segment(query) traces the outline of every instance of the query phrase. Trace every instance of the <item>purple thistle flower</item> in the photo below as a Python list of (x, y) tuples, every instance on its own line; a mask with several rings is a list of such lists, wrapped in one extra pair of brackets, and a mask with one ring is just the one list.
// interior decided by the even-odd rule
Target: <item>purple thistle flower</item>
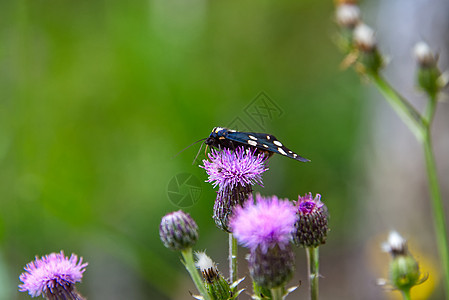
[(212, 183), (214, 188), (218, 185), (220, 191), (228, 189), (233, 189), (237, 186), (240, 185), (244, 187), (250, 185), (258, 184), (262, 186), (262, 173), (269, 169), (265, 166), (266, 156), (262, 154), (255, 155), (255, 150), (248, 150), (242, 147), (238, 147), (234, 152), (229, 149), (218, 150), (212, 149), (208, 156), (209, 160), (203, 160), (204, 165), (200, 167), (205, 169), (210, 178), (206, 181)]
[(315, 198), (314, 199), (311, 193), (310, 193), (308, 194), (307, 194), (303, 197), (299, 196), (297, 201), (296, 204), (299, 211), (304, 214), (309, 214), (313, 212), (315, 210), (317, 210), (323, 207), (324, 205), (325, 204), (321, 202), (321, 195), (317, 193)]
[(297, 218), (295, 225), (295, 231), (293, 235), (293, 240), (296, 245), (306, 247), (317, 247), (325, 243), (328, 230), (328, 214), (327, 207), (321, 201), (321, 195), (317, 194), (314, 199), (310, 192), (303, 197), (299, 196), (297, 202), (296, 202)]
[(256, 149), (250, 150), (243, 147), (239, 147), (235, 150), (226, 149), (220, 150), (212, 149), (208, 156), (209, 160), (203, 160), (203, 166), (199, 166), (205, 170), (209, 176), (207, 181), (213, 184), (214, 187), (219, 186), (219, 188), (214, 206), (213, 218), (218, 228), (226, 232), (230, 233), (229, 223), (229, 219), (233, 212), (234, 207), (243, 205), (252, 191), (252, 185), (257, 184), (262, 185), (262, 173), (269, 169), (265, 165), (267, 158), (264, 154), (255, 154)]
[(83, 299), (75, 290), (74, 284), (81, 281), (87, 263), (82, 263), (82, 256), (78, 262), (78, 255), (72, 254), (70, 258), (64, 256), (62, 249), (60, 253), (52, 253), (40, 258), (36, 257), (35, 261), (28, 263), (24, 269), (26, 271), (21, 274), (19, 278), (23, 283), (19, 287), (20, 292), (28, 292), (32, 297), (36, 297), (42, 294), (49, 299)]
[(240, 244), (254, 250), (259, 247), (262, 253), (266, 253), (268, 249), (277, 245), (281, 250), (287, 247), (290, 241), (296, 219), (296, 210), (294, 206), (290, 201), (279, 199), (275, 196), (265, 198), (257, 194), (256, 197), (256, 203), (252, 202), (252, 197), (245, 203), (244, 207), (236, 207), (230, 222), (232, 232)]

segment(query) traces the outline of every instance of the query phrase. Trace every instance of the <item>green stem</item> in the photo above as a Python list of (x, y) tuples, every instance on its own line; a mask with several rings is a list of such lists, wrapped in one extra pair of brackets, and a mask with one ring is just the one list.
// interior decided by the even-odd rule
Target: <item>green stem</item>
[(449, 299), (449, 249), (448, 236), (445, 217), (445, 212), (441, 196), (438, 180), (436, 165), (432, 148), (430, 128), (427, 128), (426, 134), (423, 143), (430, 191), (431, 195), (433, 220), (436, 233), (438, 249), (442, 265), (444, 276), (444, 283), (446, 294), (446, 299)]
[(396, 91), (392, 88), (390, 84), (380, 75), (371, 73), (370, 75), (379, 90), (388, 102), (396, 112), (403, 121), (417, 138), (417, 139), (421, 141), (423, 137), (422, 134), (423, 120), (419, 112), (405, 99)]
[(280, 287), (272, 288), (271, 290), (272, 300), (282, 300), (283, 298), (283, 288), (281, 285)]
[(429, 102), (426, 109), (424, 118), (403, 98), (378, 74), (370, 74), (377, 87), (384, 96), (388, 102), (415, 135), (417, 139), (422, 145), (424, 150), (432, 207), (432, 217), (434, 225), (439, 255), (441, 260), (444, 276), (444, 285), (447, 299), (449, 300), (449, 247), (447, 230), (444, 209), (439, 185), (435, 159), (432, 148), (431, 137), (431, 125), (436, 108), (436, 100), (435, 96), (430, 96)]
[(402, 290), (403, 299), (406, 300), (411, 300), (410, 291), (410, 289), (406, 290)]
[(319, 265), (319, 248), (317, 247), (308, 247), (306, 248), (305, 248), (307, 256), (308, 266), (309, 285), (310, 299), (312, 300), (316, 300), (318, 299), (318, 295)]
[(265, 288), (264, 288), (260, 286), (254, 281), (252, 282), (253, 286), (253, 294), (258, 297), (262, 299), (269, 299), (271, 292), (269, 289)]
[(202, 296), (204, 300), (210, 300), (210, 298), (203, 283), (203, 282), (195, 265), (193, 257), (192, 248), (187, 248), (181, 252), (184, 259), (184, 264), (191, 277), (194, 282), (197, 289)]
[(237, 241), (234, 237), (232, 233), (229, 233), (229, 279), (231, 284), (235, 282), (238, 278), (237, 279), (238, 269), (238, 265), (237, 261), (238, 249)]
[(436, 108), (437, 100), (435, 96), (429, 96), (429, 100), (425, 111), (424, 116), (426, 123), (426, 125), (430, 127), (430, 123), (431, 125), (432, 123)]

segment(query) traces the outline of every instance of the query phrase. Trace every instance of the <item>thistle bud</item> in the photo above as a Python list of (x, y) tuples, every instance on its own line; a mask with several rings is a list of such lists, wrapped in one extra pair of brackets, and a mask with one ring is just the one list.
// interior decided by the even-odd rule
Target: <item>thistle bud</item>
[(276, 245), (275, 247), (269, 248), (265, 251), (259, 247), (254, 250), (252, 250), (249, 256), (249, 268), (250, 274), (256, 284), (263, 288), (271, 289), (281, 286), (287, 282), (293, 275), (295, 267), (294, 253), (289, 245), (282, 248)]
[(426, 280), (426, 278), (422, 279), (418, 263), (408, 251), (406, 240), (396, 232), (392, 231), (389, 235), (388, 241), (382, 245), (382, 249), (386, 252), (390, 253), (392, 257), (392, 260), (389, 267), (390, 279), (392, 285), (399, 290), (405, 292), (409, 292), (412, 287), (421, 283)]
[(353, 35), (353, 39), (356, 48), (360, 51), (359, 62), (364, 69), (360, 71), (377, 74), (383, 63), (382, 57), (377, 49), (377, 42), (375, 37), (375, 33), (367, 24), (359, 23), (355, 28)]
[(318, 193), (314, 199), (311, 193), (302, 197), (300, 195), (296, 203), (297, 215), (297, 219), (295, 223), (295, 230), (293, 234), (293, 241), (297, 246), (308, 247), (316, 247), (325, 243), (328, 230), (328, 216), (327, 207), (321, 201), (321, 195)]
[(166, 247), (173, 250), (181, 251), (192, 247), (196, 242), (198, 238), (198, 227), (194, 220), (186, 213), (181, 210), (167, 214), (163, 217), (160, 225), (159, 230), (161, 240)]
[(197, 252), (196, 254), (197, 260), (196, 265), (200, 270), (202, 274), (207, 292), (212, 300), (231, 299), (232, 297), (232, 292), (231, 288), (229, 284), (219, 271), (216, 265), (209, 256), (206, 255), (205, 252)]
[(417, 77), (418, 86), (428, 93), (430, 96), (435, 97), (437, 93), (442, 86), (439, 79), (440, 79), (441, 73), (437, 66), (437, 60), (430, 48), (425, 42), (420, 42), (415, 45), (414, 50), (414, 55), (418, 64)]

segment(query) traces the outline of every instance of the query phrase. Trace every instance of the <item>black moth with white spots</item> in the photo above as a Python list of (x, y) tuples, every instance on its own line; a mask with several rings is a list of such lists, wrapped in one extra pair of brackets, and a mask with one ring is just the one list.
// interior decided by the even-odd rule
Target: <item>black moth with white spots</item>
[(210, 135), (205, 141), (206, 144), (212, 147), (219, 148), (225, 148), (234, 149), (239, 146), (256, 148), (261, 153), (265, 153), (269, 158), (274, 152), (302, 162), (309, 162), (310, 160), (300, 156), (286, 147), (272, 135), (264, 133), (241, 132), (221, 127), (215, 127), (212, 131)]

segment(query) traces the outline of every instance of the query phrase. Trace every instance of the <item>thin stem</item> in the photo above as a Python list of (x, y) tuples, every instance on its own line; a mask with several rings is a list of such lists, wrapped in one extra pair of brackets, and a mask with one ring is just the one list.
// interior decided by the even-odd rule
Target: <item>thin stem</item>
[(384, 78), (377, 74), (371, 75), (378, 88), (392, 107), (415, 135), (417, 139), (422, 145), (424, 149), (427, 172), (431, 197), (432, 209), (432, 213), (438, 249), (442, 265), (444, 276), (444, 284), (446, 295), (446, 299), (449, 299), (449, 247), (447, 230), (445, 216), (438, 179), (436, 164), (432, 148), (431, 137), (431, 125), (436, 108), (436, 100), (435, 96), (430, 96), (429, 102), (426, 109), (424, 118), (384, 80)]
[(396, 91), (390, 85), (381, 75), (377, 74), (370, 74), (371, 77), (379, 90), (388, 102), (396, 112), (403, 121), (417, 138), (418, 140), (422, 140), (423, 136), (422, 129), (423, 121), (421, 116), (419, 112), (405, 99)]
[(282, 300), (283, 298), (283, 288), (281, 285), (280, 287), (272, 288), (271, 290), (272, 300)]
[(234, 237), (232, 233), (229, 233), (229, 279), (231, 284), (237, 280), (238, 268), (237, 258), (238, 252), (238, 248), (237, 241)]
[(318, 291), (319, 291), (318, 287), (319, 273), (319, 248), (317, 247), (308, 247), (306, 248), (305, 248), (307, 256), (308, 266), (309, 285), (310, 299), (313, 300), (317, 300), (318, 298)]
[(429, 94), (429, 101), (428, 101), (424, 115), (424, 118), (426, 122), (426, 125), (430, 127), (430, 123), (431, 125), (432, 123), (436, 108), (437, 100), (435, 96), (430, 96)]
[(191, 277), (194, 282), (197, 289), (199, 291), (202, 296), (204, 300), (210, 300), (210, 298), (206, 290), (202, 280), (197, 269), (196, 269), (193, 257), (192, 248), (189, 248), (182, 251), (182, 255), (184, 259), (184, 264)]
[(428, 177), (432, 203), (432, 213), (437, 240), (437, 244), (444, 274), (444, 283), (446, 294), (446, 299), (449, 299), (449, 251), (448, 236), (445, 217), (445, 212), (441, 196), (438, 180), (436, 165), (432, 148), (430, 129), (428, 127), (423, 143)]
[(406, 290), (402, 290), (403, 299), (406, 300), (411, 300), (410, 291), (410, 289)]

